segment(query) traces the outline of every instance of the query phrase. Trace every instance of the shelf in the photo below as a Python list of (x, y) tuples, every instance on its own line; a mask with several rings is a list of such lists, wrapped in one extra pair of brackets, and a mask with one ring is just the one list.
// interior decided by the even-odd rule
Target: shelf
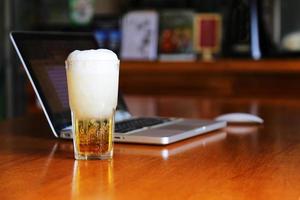
[(249, 60), (232, 60), (221, 60), (210, 62), (200, 62), (202, 61), (194, 62), (162, 62), (158, 61), (154, 62), (129, 61), (125, 61), (121, 63), (121, 70), (129, 72), (130, 71), (140, 72), (155, 73), (167, 72), (172, 73), (184, 72), (186, 73), (190, 72), (195, 73), (207, 72), (211, 72), (244, 73), (289, 73), (300, 72), (300, 59), (280, 60), (261, 60), (257, 61)]
[(258, 61), (246, 60), (220, 60), (213, 62), (139, 62), (127, 61), (121, 62), (120, 73), (120, 87), (123, 93), (131, 95), (188, 95), (210, 97), (243, 97), (250, 98), (257, 97), (270, 98), (277, 97), (300, 98), (300, 60), (273, 60), (262, 60)]

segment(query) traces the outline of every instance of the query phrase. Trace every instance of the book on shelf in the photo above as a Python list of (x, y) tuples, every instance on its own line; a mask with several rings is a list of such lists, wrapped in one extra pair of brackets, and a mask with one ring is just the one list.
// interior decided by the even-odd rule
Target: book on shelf
[(193, 61), (197, 58), (193, 50), (193, 22), (194, 12), (190, 10), (174, 10), (165, 10), (160, 13), (160, 23), (159, 46), (159, 60), (164, 61)]
[(132, 11), (126, 14), (125, 15), (122, 20), (122, 32), (121, 55), (122, 60), (156, 60), (157, 58), (158, 29), (158, 13), (155, 11), (144, 11)]

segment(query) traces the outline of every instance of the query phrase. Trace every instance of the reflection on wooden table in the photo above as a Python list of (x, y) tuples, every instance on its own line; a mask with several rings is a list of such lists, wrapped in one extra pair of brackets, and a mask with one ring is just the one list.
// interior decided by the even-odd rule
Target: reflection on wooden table
[(159, 146), (132, 144), (114, 144), (114, 157), (112, 161), (75, 161), (73, 157), (73, 145), (71, 141), (53, 138), (51, 131), (43, 115), (39, 114), (7, 121), (0, 123), (0, 166), (1, 174), (0, 199), (127, 199), (300, 199), (300, 176), (299, 172), (300, 160), (300, 101), (295, 99), (289, 100), (244, 100), (201, 99), (188, 97), (161, 97), (157, 98), (147, 97), (131, 97), (127, 98), (135, 114), (154, 114), (168, 116), (213, 118), (217, 115), (226, 112), (247, 111), (261, 116), (266, 122), (262, 125), (230, 125), (225, 129), (199, 136), (166, 146)]

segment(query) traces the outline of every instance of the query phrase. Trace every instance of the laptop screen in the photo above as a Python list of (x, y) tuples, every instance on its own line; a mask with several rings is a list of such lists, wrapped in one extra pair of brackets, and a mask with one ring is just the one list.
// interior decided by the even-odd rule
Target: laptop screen
[[(92, 34), (62, 33), (23, 33), (13, 32), (12, 36), (15, 42), (16, 47), (19, 51), (21, 57), (22, 57), (28, 71), (43, 103), (45, 109), (57, 133), (61, 129), (71, 124), (70, 111), (68, 100), (67, 83), (65, 67), (65, 60), (71, 51), (78, 50), (97, 49), (98, 47), (93, 35)], [(127, 110), (125, 103), (120, 94), (119, 93), (118, 108), (116, 109)]]

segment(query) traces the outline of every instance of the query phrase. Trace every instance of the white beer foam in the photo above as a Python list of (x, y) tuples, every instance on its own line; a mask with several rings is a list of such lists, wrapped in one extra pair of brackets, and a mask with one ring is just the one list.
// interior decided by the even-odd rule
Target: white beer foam
[(115, 110), (117, 105), (118, 86), (119, 74), (119, 60), (115, 53), (106, 49), (99, 49), (97, 50), (87, 50), (81, 51), (77, 50), (72, 52), (68, 57), (66, 62), (67, 64), (67, 74), (68, 84), (69, 100), (71, 109), (78, 119), (88, 119), (92, 118), (96, 119), (109, 117), (113, 114), (113, 110)]
[(76, 50), (70, 53), (67, 59), (68, 61), (85, 60), (102, 60), (115, 61), (119, 61), (117, 56), (113, 51), (106, 49), (90, 49), (92, 50), (87, 50), (79, 51), (81, 50)]

